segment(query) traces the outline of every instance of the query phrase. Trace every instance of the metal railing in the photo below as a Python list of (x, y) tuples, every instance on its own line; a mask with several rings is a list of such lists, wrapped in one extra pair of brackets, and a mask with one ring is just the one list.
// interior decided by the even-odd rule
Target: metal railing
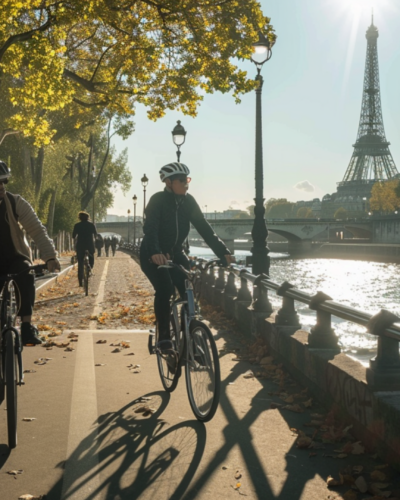
[[(293, 332), (302, 327), (295, 309), (295, 301), (308, 305), (309, 309), (316, 311), (316, 324), (311, 328), (308, 339), (308, 347), (314, 349), (329, 349), (340, 353), (340, 347), (337, 336), (332, 328), (331, 321), (332, 316), (363, 326), (370, 333), (377, 337), (377, 356), (370, 360), (370, 369), (374, 372), (375, 382), (378, 374), (382, 379), (387, 380), (389, 385), (395, 380), (400, 387), (400, 358), (399, 353), (400, 331), (400, 318), (391, 312), (383, 309), (378, 313), (373, 315), (335, 301), (323, 292), (312, 295), (296, 288), (288, 282), (278, 284), (265, 275), (256, 276), (250, 273), (246, 268), (236, 265), (230, 265), (228, 269), (219, 268), (217, 279), (215, 275), (215, 268), (211, 268), (207, 271), (202, 270), (202, 276), (205, 288), (210, 292), (210, 288), (218, 293), (227, 297), (235, 297), (236, 301), (247, 303), (255, 313), (263, 313), (265, 317), (270, 317), (274, 310), (268, 299), (268, 291), (272, 291), (282, 298), (282, 305), (276, 314), (274, 323), (276, 327), (291, 327)], [(240, 286), (236, 287), (237, 279), (240, 279)], [(249, 287), (250, 282), (253, 286), (251, 291)]]

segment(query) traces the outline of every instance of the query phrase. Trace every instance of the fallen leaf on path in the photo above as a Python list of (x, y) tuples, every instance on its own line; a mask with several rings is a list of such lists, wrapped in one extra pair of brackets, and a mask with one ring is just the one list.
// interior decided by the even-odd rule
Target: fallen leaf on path
[(383, 482), (388, 479), (387, 478), (386, 475), (382, 472), (378, 470), (375, 470), (370, 473), (370, 475), (371, 479), (375, 482)]
[(311, 407), (312, 405), (312, 398), (310, 398), (310, 399), (303, 403), (303, 405), (307, 408)]
[(367, 482), (363, 476), (359, 476), (355, 481), (355, 484), (359, 491), (363, 493), (367, 492), (368, 488)]
[(102, 363), (99, 363), (95, 364), (95, 366), (103, 366), (107, 365)]
[(357, 466), (353, 466), (353, 473), (356, 474), (360, 474), (362, 472), (363, 468), (363, 466), (359, 465)]
[(23, 421), (30, 422), (36, 420), (36, 418), (34, 418), (26, 417), (22, 419)]
[(43, 500), (44, 498), (44, 496), (42, 495), (37, 495), (25, 494), (18, 497), (18, 500)]
[(23, 470), (11, 470), (6, 472), (8, 473), (6, 474), (13, 475), (18, 475), (23, 473)]
[(75, 349), (71, 347), (67, 347), (64, 351), (68, 352), (72, 352), (76, 350)]
[(353, 490), (349, 490), (343, 494), (343, 500), (358, 500), (358, 494)]
[(293, 404), (295, 405), (287, 405), (282, 408), (293, 412), (299, 413), (303, 413), (304, 410), (297, 404)]
[(332, 477), (333, 476), (328, 476), (327, 480), (326, 480), (328, 488), (329, 487), (331, 487), (343, 485), (344, 479), (343, 481), (343, 477), (340, 473), (340, 480), (338, 480)]
[(78, 338), (79, 336), (79, 335), (72, 332), (68, 335), (68, 338), (75, 339), (73, 338)]
[(244, 379), (245, 378), (254, 378), (254, 374), (253, 371), (249, 370), (247, 371), (243, 374)]
[(241, 487), (241, 483), (239, 481), (235, 486), (234, 490), (235, 489), (239, 489)]
[(342, 453), (337, 455), (333, 458), (343, 459), (347, 457), (348, 455), (344, 453)]
[(98, 344), (103, 344), (107, 343), (107, 340), (105, 340), (101, 339), (103, 340), (99, 340), (95, 343)]
[(296, 442), (297, 447), (301, 449), (308, 449), (310, 446), (312, 442), (312, 440), (310, 437), (306, 436), (301, 436), (303, 437), (299, 437)]
[(31, 369), (27, 369), (22, 372), (24, 373), (36, 373), (36, 370)]
[(123, 355), (126, 356), (130, 356), (136, 354), (132, 352), (129, 353)]
[(235, 479), (239, 479), (243, 476), (242, 475), (238, 470), (235, 475)]
[(34, 363), (38, 365), (43, 365), (47, 363), (47, 361), (42, 358), (40, 358), (34, 361)]
[(365, 447), (361, 445), (361, 443), (360, 442), (356, 442), (355, 444), (354, 442), (351, 453), (354, 455), (363, 454), (365, 451)]
[(121, 349), (117, 347), (116, 349), (115, 347), (115, 349), (110, 352), (112, 353), (117, 353), (121, 352)]
[(224, 466), (226, 465), (222, 466), (222, 470), (227, 470), (228, 468), (228, 466)]

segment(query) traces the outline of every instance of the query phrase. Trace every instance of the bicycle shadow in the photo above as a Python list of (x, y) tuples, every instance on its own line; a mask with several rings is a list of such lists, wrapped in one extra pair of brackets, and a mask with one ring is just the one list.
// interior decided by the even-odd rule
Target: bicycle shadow
[[(57, 482), (45, 497), (51, 500), (75, 498), (81, 494), (86, 483), (95, 477), (97, 486), (84, 496), (85, 500), (94, 500), (98, 498), (129, 499), (138, 498), (145, 492), (150, 497), (180, 500), (188, 487), (203, 455), (206, 441), (206, 431), (204, 426), (196, 421), (187, 421), (168, 427), (168, 423), (161, 418), (171, 396), (163, 390), (144, 395), (153, 398), (157, 396), (161, 401), (156, 413), (149, 417), (144, 417), (133, 412), (133, 408), (137, 406), (138, 400), (133, 401), (117, 411), (101, 415), (97, 420), (97, 427), (81, 442), (68, 459), (69, 463), (73, 464), (74, 476), (70, 484), (63, 484), (68, 478), (68, 474), (64, 473), (64, 478)], [(64, 467), (62, 462), (58, 467)]]
[[(250, 364), (241, 362), (235, 365), (225, 379), (221, 381), (220, 410), (228, 422), (223, 429), (223, 443), (216, 451), (214, 456), (187, 490), (181, 500), (193, 500), (198, 497), (217, 470), (226, 464), (227, 458), (234, 448), (238, 448), (245, 464), (245, 480), (246, 486), (242, 486), (240, 494), (255, 499), (279, 499), (284, 500), (300, 498), (308, 483), (319, 476), (324, 484), (327, 477), (333, 473), (331, 462), (326, 460), (310, 460), (309, 453), (297, 448), (295, 433), (290, 445), (283, 453), (278, 449), (282, 447), (281, 433), (293, 428), (301, 429), (311, 419), (307, 413), (301, 414), (279, 411), (280, 415), (274, 421), (280, 421), (275, 429), (270, 427), (262, 427), (257, 423), (271, 411), (263, 401), (270, 398), (266, 393), (276, 391), (277, 387), (271, 380), (257, 380), (261, 386), (258, 392), (253, 395), (248, 411), (239, 413), (234, 404), (227, 394), (228, 386), (237, 382), (249, 368), (253, 368)], [(217, 332), (216, 338), (223, 338), (227, 343), (231, 342), (234, 347), (238, 345), (229, 332)], [(269, 479), (274, 476), (283, 476), (278, 493), (276, 482)], [(262, 455), (272, 454), (272, 459), (266, 461)], [(231, 485), (233, 489), (236, 482), (232, 477)]]

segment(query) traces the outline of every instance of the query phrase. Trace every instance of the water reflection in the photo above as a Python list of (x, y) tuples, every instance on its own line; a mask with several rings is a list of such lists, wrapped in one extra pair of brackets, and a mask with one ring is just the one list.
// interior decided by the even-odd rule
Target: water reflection
[[(298, 288), (311, 294), (322, 291), (331, 296), (333, 300), (374, 315), (382, 309), (386, 309), (400, 316), (400, 264), (330, 259), (300, 259), (282, 258), (282, 254), (271, 254), (272, 259), (270, 271), (271, 279), (279, 283), (288, 281)], [(366, 333), (365, 328), (338, 318), (332, 317), (333, 328), (338, 336), (344, 352), (351, 354), (364, 363), (376, 353), (376, 337)], [(297, 311), (304, 329), (309, 330), (315, 323), (315, 312), (308, 309), (307, 305), (296, 303)], [(208, 257), (213, 256), (212, 252), (202, 248), (192, 249), (192, 254), (201, 255)], [(275, 308), (279, 308), (282, 300), (272, 292), (269, 299)], [(251, 252), (241, 252), (236, 258), (244, 258)]]

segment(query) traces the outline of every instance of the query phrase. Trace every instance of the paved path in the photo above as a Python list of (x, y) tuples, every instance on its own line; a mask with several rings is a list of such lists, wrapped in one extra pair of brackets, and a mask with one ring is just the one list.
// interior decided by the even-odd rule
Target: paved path
[[(346, 461), (322, 456), (343, 445), (327, 445), (327, 449), (315, 451), (314, 456), (296, 446), (297, 434), (293, 429), (303, 429), (311, 435), (314, 430), (303, 426), (312, 420), (311, 414), (324, 412), (317, 404), (302, 414), (280, 409), (270, 409), (271, 402), (284, 402), (277, 396), (278, 384), (272, 379), (243, 378), (243, 373), (255, 367), (246, 361), (236, 361), (236, 353), (243, 349), (242, 340), (227, 330), (213, 331), (221, 354), (222, 384), (221, 404), (213, 420), (204, 425), (193, 418), (188, 401), (183, 376), (174, 394), (170, 395), (163, 391), (158, 375), (155, 357), (149, 355), (147, 348), (148, 331), (141, 329), (97, 329), (97, 321), (91, 320), (86, 329), (73, 329), (79, 340), (70, 344), (75, 350), (71, 352), (54, 347), (50, 351), (40, 347), (24, 349), (24, 368), (36, 371), (25, 375), (27, 384), (19, 389), (19, 422), (18, 447), (9, 454), (6, 444), (5, 405), (0, 406), (0, 500), (16, 500), (21, 494), (46, 495), (46, 500), (109, 500), (230, 499), (245, 495), (248, 499), (323, 500), (336, 497), (326, 486), (326, 479), (329, 474), (338, 477), (339, 468), (361, 464), (370, 472), (378, 463), (368, 456), (350, 456)], [(94, 314), (99, 314), (107, 289), (107, 280), (113, 282), (119, 263), (111, 258), (104, 259), (96, 272), (97, 294), (89, 298)], [(148, 418), (136, 412), (142, 397), (151, 398), (147, 403), (157, 410)], [(285, 392), (300, 395), (302, 388), (286, 378)], [(114, 353), (111, 344), (127, 340), (131, 347)], [(134, 262), (120, 256), (135, 272), (140, 272)], [(39, 357), (52, 358), (42, 365), (34, 364)], [(65, 330), (57, 340), (67, 340), (71, 330)], [(6, 474), (11, 470), (23, 470), (22, 474), (15, 476)], [(37, 419), (30, 422), (22, 421), (26, 416)]]

